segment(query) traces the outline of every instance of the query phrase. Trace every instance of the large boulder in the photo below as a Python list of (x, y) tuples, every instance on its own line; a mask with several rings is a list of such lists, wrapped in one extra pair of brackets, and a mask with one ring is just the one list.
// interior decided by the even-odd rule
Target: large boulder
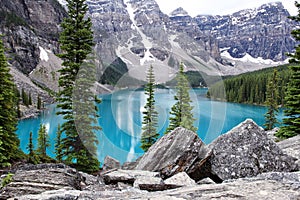
[(177, 173), (187, 171), (196, 163), (200, 163), (208, 157), (209, 153), (205, 147), (205, 144), (201, 140), (196, 133), (180, 127), (165, 135), (149, 148), (148, 150), (142, 157), (137, 164), (136, 169), (140, 170), (144, 170), (160, 172), (163, 179), (170, 177)]
[(287, 155), (278, 147), (276, 143), (268, 138), (264, 130), (260, 127), (252, 120), (248, 119), (225, 134), (220, 136), (208, 146), (212, 151), (211, 157), (208, 159), (211, 166), (211, 172), (222, 180), (233, 179), (244, 177), (252, 177), (264, 172), (288, 172), (295, 171), (299, 168), (295, 162), (296, 159)]

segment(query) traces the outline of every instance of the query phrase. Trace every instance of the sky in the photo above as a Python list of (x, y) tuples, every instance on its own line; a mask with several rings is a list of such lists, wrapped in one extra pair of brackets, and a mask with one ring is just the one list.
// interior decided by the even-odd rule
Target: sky
[(181, 7), (189, 13), (193, 17), (200, 14), (222, 15), (231, 14), (235, 12), (243, 9), (260, 7), (262, 4), (281, 1), (286, 9), (288, 10), (291, 15), (297, 15), (297, 9), (294, 4), (295, 0), (238, 0), (155, 0), (159, 5), (160, 9), (166, 14), (170, 14), (174, 10), (179, 7)]

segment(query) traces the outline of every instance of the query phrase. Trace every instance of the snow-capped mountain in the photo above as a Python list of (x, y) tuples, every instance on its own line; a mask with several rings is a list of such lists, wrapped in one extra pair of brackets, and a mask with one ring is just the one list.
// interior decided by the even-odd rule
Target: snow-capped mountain
[[(107, 66), (112, 63), (117, 67), (122, 65), (121, 74), (127, 71), (130, 76), (140, 79), (145, 79), (146, 68), (152, 63), (157, 75), (158, 82), (164, 82), (172, 78), (178, 69), (179, 62), (184, 61), (187, 70), (199, 70), (208, 74), (237, 74), (279, 64), (286, 59), (285, 52), (292, 52), (296, 43), (289, 33), (297, 25), (288, 18), (289, 14), (280, 3), (265, 4), (256, 9), (250, 9), (224, 16), (214, 16), (200, 15), (194, 18), (181, 8), (176, 9), (168, 15), (162, 12), (155, 0), (87, 0), (89, 8), (88, 14), (92, 19), (97, 53), (100, 57), (102, 67), (99, 71), (99, 79)], [(52, 55), (59, 52), (58, 38), (60, 30), (59, 25), (66, 15), (64, 8), (55, 0), (42, 0), (38, 1), (30, 0), (23, 1), (13, 0), (3, 0), (0, 10), (5, 16), (16, 15), (20, 20), (8, 25), (6, 18), (0, 21), (0, 33), (4, 35), (4, 45), (9, 49), (10, 63), (19, 70), (28, 75), (33, 76), (35, 72), (45, 71), (50, 81), (52, 77), (45, 68), (47, 61), (40, 56), (43, 52)], [(65, 8), (66, 0), (58, 0)], [(35, 79), (35, 82), (43, 82), (44, 78)], [(53, 59), (49, 60), (48, 65), (53, 65)]]
[[(201, 70), (211, 75), (214, 71), (220, 65), (212, 55), (217, 55), (216, 57), (220, 58), (218, 47), (214, 39), (210, 41), (209, 37), (205, 36), (195, 23), (193, 23), (195, 30), (192, 36), (180, 24), (173, 20), (167, 15), (161, 12), (157, 3), (153, 0), (136, 0), (126, 1), (118, 0), (114, 1), (110, 0), (95, 1), (89, 0), (87, 2), (89, 6), (89, 13), (93, 21), (95, 36), (97, 44), (96, 48), (100, 55), (104, 66), (109, 64), (119, 57), (127, 64), (129, 71), (129, 75), (139, 79), (145, 79), (146, 69), (151, 63), (158, 75), (158, 82), (164, 82), (172, 78), (176, 72), (180, 61), (184, 61), (188, 70)], [(207, 41), (193, 38), (199, 38), (208, 37)], [(217, 53), (210, 52), (209, 49), (214, 49)]]
[(88, 0), (89, 13), (93, 21), (97, 45), (97, 50), (101, 55), (102, 62), (107, 65), (119, 57), (128, 65), (130, 75), (141, 79), (145, 78), (144, 69), (151, 63), (160, 74), (168, 74), (168, 77), (159, 77), (163, 82), (174, 74), (179, 62), (183, 61), (187, 66), (187, 70), (200, 70), (208, 74), (220, 73), (225, 74), (235, 74), (280, 64), (287, 59), (286, 52), (291, 52), (296, 44), (290, 33), (295, 24), (288, 18), (289, 14), (281, 3), (272, 3), (263, 5), (256, 9), (243, 10), (226, 16), (214, 16), (200, 15), (194, 18), (181, 8), (176, 9), (169, 15), (163, 14), (155, 0)]
[(291, 30), (296, 26), (288, 17), (289, 15), (288, 11), (283, 7), (282, 3), (278, 2), (274, 3), (265, 4), (258, 8), (254, 9), (248, 9), (237, 12), (231, 15), (219, 16), (212, 16), (200, 15), (195, 18), (200, 29), (206, 33), (212, 35), (218, 42), (224, 56), (236, 58), (244, 58), (245, 61), (247, 58), (258, 58), (262, 61), (268, 59), (274, 61), (282, 61), (287, 59), (286, 52), (292, 52), (296, 44), (294, 39), (290, 35)]

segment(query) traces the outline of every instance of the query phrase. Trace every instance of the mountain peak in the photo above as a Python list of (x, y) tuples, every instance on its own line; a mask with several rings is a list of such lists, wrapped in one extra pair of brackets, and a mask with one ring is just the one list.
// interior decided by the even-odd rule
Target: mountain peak
[(170, 17), (185, 16), (189, 16), (188, 12), (186, 11), (181, 7), (180, 7), (176, 9), (170, 13)]

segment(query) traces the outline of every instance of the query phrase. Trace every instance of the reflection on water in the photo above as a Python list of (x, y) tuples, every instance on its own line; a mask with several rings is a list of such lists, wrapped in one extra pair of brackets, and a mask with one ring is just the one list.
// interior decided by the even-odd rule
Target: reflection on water
[[(100, 162), (103, 162), (105, 156), (109, 155), (123, 162), (127, 161), (131, 161), (143, 154), (140, 145), (141, 126), (143, 119), (142, 113), (146, 98), (143, 91), (139, 90), (124, 90), (110, 94), (100, 96), (103, 102), (98, 105), (100, 117), (99, 123), (103, 130), (97, 132), (97, 136), (100, 142), (98, 146), (98, 155)], [(190, 92), (194, 108), (195, 126), (198, 127), (198, 134), (205, 143), (209, 143), (221, 134), (226, 132), (246, 119), (251, 118), (260, 125), (264, 125), (264, 115), (266, 111), (266, 107), (231, 103), (211, 101), (205, 97), (207, 89), (195, 89)], [(20, 145), (23, 151), (27, 152), (26, 147), (28, 144), (29, 134), (32, 130), (35, 147), (37, 143), (37, 134), (40, 123), (46, 124), (51, 143), (51, 147), (46, 151), (50, 156), (54, 157), (54, 147), (55, 139), (58, 123), (62, 124), (63, 120), (61, 116), (56, 116), (56, 109), (55, 105), (48, 105), (46, 111), (36, 118), (23, 120), (19, 122), (17, 134), (21, 140)], [(162, 89), (158, 89), (155, 95), (157, 112), (159, 112), (159, 122), (158, 131), (162, 136), (168, 125), (169, 113), (173, 104), (175, 103), (173, 90)], [(279, 121), (283, 116), (282, 111), (279, 115)]]

